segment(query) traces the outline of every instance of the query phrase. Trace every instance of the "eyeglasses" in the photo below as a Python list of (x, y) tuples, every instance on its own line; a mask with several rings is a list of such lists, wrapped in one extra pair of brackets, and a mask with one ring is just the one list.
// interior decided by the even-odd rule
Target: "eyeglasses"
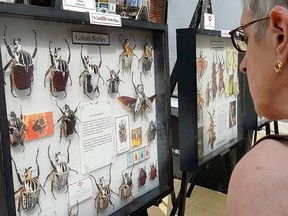
[(247, 38), (243, 30), (244, 29), (253, 24), (257, 22), (262, 21), (269, 19), (269, 17), (265, 17), (267, 18), (264, 18), (252, 21), (233, 30), (228, 33), (231, 35), (231, 39), (234, 46), (237, 51), (242, 52), (246, 52), (247, 48)]

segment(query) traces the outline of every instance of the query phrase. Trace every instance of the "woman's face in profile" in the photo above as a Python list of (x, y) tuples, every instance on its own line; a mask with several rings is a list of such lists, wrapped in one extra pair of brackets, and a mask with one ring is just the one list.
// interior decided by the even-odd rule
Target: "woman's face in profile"
[[(273, 67), (276, 57), (276, 53), (273, 46), (271, 35), (268, 28), (267, 32), (263, 38), (259, 41), (255, 41), (255, 24), (253, 24), (243, 30), (247, 38), (247, 50), (243, 59), (240, 65), (240, 69), (242, 72), (247, 74), (248, 79), (249, 87), (254, 103), (256, 111), (259, 115), (267, 117), (266, 112), (271, 108), (271, 104), (274, 100), (275, 94), (271, 92), (271, 87), (277, 82)], [(242, 12), (241, 25), (244, 25), (252, 21), (257, 20), (244, 8)], [(269, 20), (256, 23), (259, 25), (264, 24), (263, 22), (270, 22)]]

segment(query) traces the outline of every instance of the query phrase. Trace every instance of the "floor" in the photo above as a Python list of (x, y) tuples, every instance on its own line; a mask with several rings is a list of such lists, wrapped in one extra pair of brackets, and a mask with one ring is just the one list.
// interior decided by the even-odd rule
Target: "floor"
[[(196, 185), (194, 188), (192, 193), (190, 197), (186, 199), (186, 204), (185, 215), (202, 216), (218, 216), (223, 215), (225, 202), (226, 202), (226, 194), (221, 193), (216, 191), (199, 186)], [(148, 216), (165, 216), (170, 215), (171, 209), (172, 209), (171, 200), (170, 196), (166, 196), (163, 200), (159, 207), (153, 206), (148, 209)], [(174, 185), (177, 196), (180, 188), (180, 180), (174, 178)]]
[[(186, 199), (186, 204), (185, 215), (202, 216), (219, 216), (223, 215), (226, 201), (226, 194), (221, 193), (216, 191), (199, 186), (196, 185), (193, 190), (191, 197)], [(166, 216), (170, 214), (172, 207), (171, 202), (171, 198), (172, 197), (168, 196), (163, 199), (161, 204), (157, 207), (153, 206), (148, 209), (148, 216)], [(288, 121), (278, 122), (279, 128), (279, 134), (287, 133), (288, 129)], [(176, 197), (178, 193), (180, 188), (181, 181), (177, 179), (174, 179), (174, 184), (176, 195)], [(265, 127), (263, 129), (257, 132), (257, 140), (266, 135), (265, 134)], [(271, 134), (275, 133), (274, 132), (274, 128), (271, 122)]]

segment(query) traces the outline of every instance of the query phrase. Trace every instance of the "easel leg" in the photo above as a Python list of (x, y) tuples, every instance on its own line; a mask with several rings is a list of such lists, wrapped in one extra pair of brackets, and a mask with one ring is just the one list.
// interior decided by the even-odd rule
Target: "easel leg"
[(196, 184), (196, 177), (198, 176), (198, 172), (194, 172), (191, 177), (190, 181), (188, 182), (190, 182), (190, 186), (186, 195), (186, 197), (190, 197), (193, 190)]
[(178, 216), (184, 216), (185, 214), (186, 195), (187, 190), (187, 186), (189, 182), (189, 181), (191, 178), (192, 173), (188, 172), (183, 172), (182, 177), (181, 186), (179, 194), (179, 205)]

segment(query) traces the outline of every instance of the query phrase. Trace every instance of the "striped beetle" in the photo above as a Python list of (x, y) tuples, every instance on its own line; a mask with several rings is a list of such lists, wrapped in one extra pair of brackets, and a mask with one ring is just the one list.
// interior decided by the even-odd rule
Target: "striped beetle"
[(68, 42), (65, 38), (64, 40), (68, 47), (69, 54), (68, 56), (68, 60), (63, 60), (60, 54), (61, 48), (54, 48), (54, 53), (52, 53), (51, 49), (51, 45), (52, 41), (49, 42), (49, 50), (51, 61), (51, 66), (50, 66), (45, 74), (44, 81), (44, 87), (46, 87), (46, 78), (49, 73), (50, 75), (50, 91), (53, 96), (57, 97), (58, 96), (54, 95), (55, 90), (57, 92), (63, 92), (63, 90), (65, 94), (64, 98), (65, 97), (67, 96), (66, 89), (68, 78), (70, 79), (71, 86), (72, 84), (72, 80), (69, 71), (69, 65), (70, 61), (71, 53), (70, 47)]
[(19, 215), (21, 215), (20, 210), (22, 209), (26, 211), (28, 211), (34, 208), (37, 203), (38, 205), (41, 213), (41, 208), (39, 202), (40, 189), (42, 189), (45, 195), (47, 193), (46, 192), (40, 183), (38, 179), (40, 174), (40, 170), (38, 162), (39, 148), (37, 150), (36, 156), (37, 172), (37, 176), (32, 177), (32, 172), (31, 167), (30, 167), (26, 169), (25, 167), (24, 177), (26, 178), (22, 181), (21, 176), (19, 173), (15, 162), (13, 158), (11, 156), (11, 160), (13, 161), (18, 180), (22, 187), (19, 188), (14, 194), (20, 193), (20, 197), (19, 198), (17, 211), (19, 212)]
[(71, 140), (69, 140), (69, 144), (67, 148), (67, 162), (62, 161), (61, 154), (60, 152), (56, 153), (55, 154), (55, 158), (56, 164), (55, 166), (50, 156), (50, 144), (48, 147), (48, 155), (50, 162), (51, 165), (53, 169), (52, 170), (48, 175), (44, 183), (44, 188), (45, 186), (45, 185), (50, 176), (52, 175), (51, 185), (51, 189), (54, 199), (56, 199), (54, 192), (54, 190), (59, 190), (65, 187), (65, 185), (68, 191), (68, 180), (69, 172), (70, 170), (75, 172), (77, 174), (79, 173), (75, 170), (70, 168), (68, 164), (69, 162), (69, 149), (71, 144)]
[[(3, 39), (7, 50), (9, 55), (10, 55), (11, 59), (4, 67), (3, 70), (3, 74), (5, 74), (6, 70), (11, 66), (12, 68), (10, 72), (10, 88), (12, 95), (16, 98), (18, 97), (14, 94), (13, 89), (24, 90), (29, 89), (28, 97), (31, 93), (31, 85), (33, 81), (34, 77), (33, 74), (34, 68), (33, 61), (32, 61), (35, 57), (38, 49), (36, 32), (34, 29), (32, 30), (34, 34), (35, 42), (35, 48), (33, 53), (32, 56), (27, 52), (22, 49), (22, 45), (20, 45), (21, 40), (20, 38), (16, 39), (14, 37), (13, 42), (13, 46), (14, 50), (12, 51), (6, 40), (6, 31), (8, 26), (6, 26), (4, 30), (4, 35)], [(4, 82), (5, 84), (5, 79)]]

